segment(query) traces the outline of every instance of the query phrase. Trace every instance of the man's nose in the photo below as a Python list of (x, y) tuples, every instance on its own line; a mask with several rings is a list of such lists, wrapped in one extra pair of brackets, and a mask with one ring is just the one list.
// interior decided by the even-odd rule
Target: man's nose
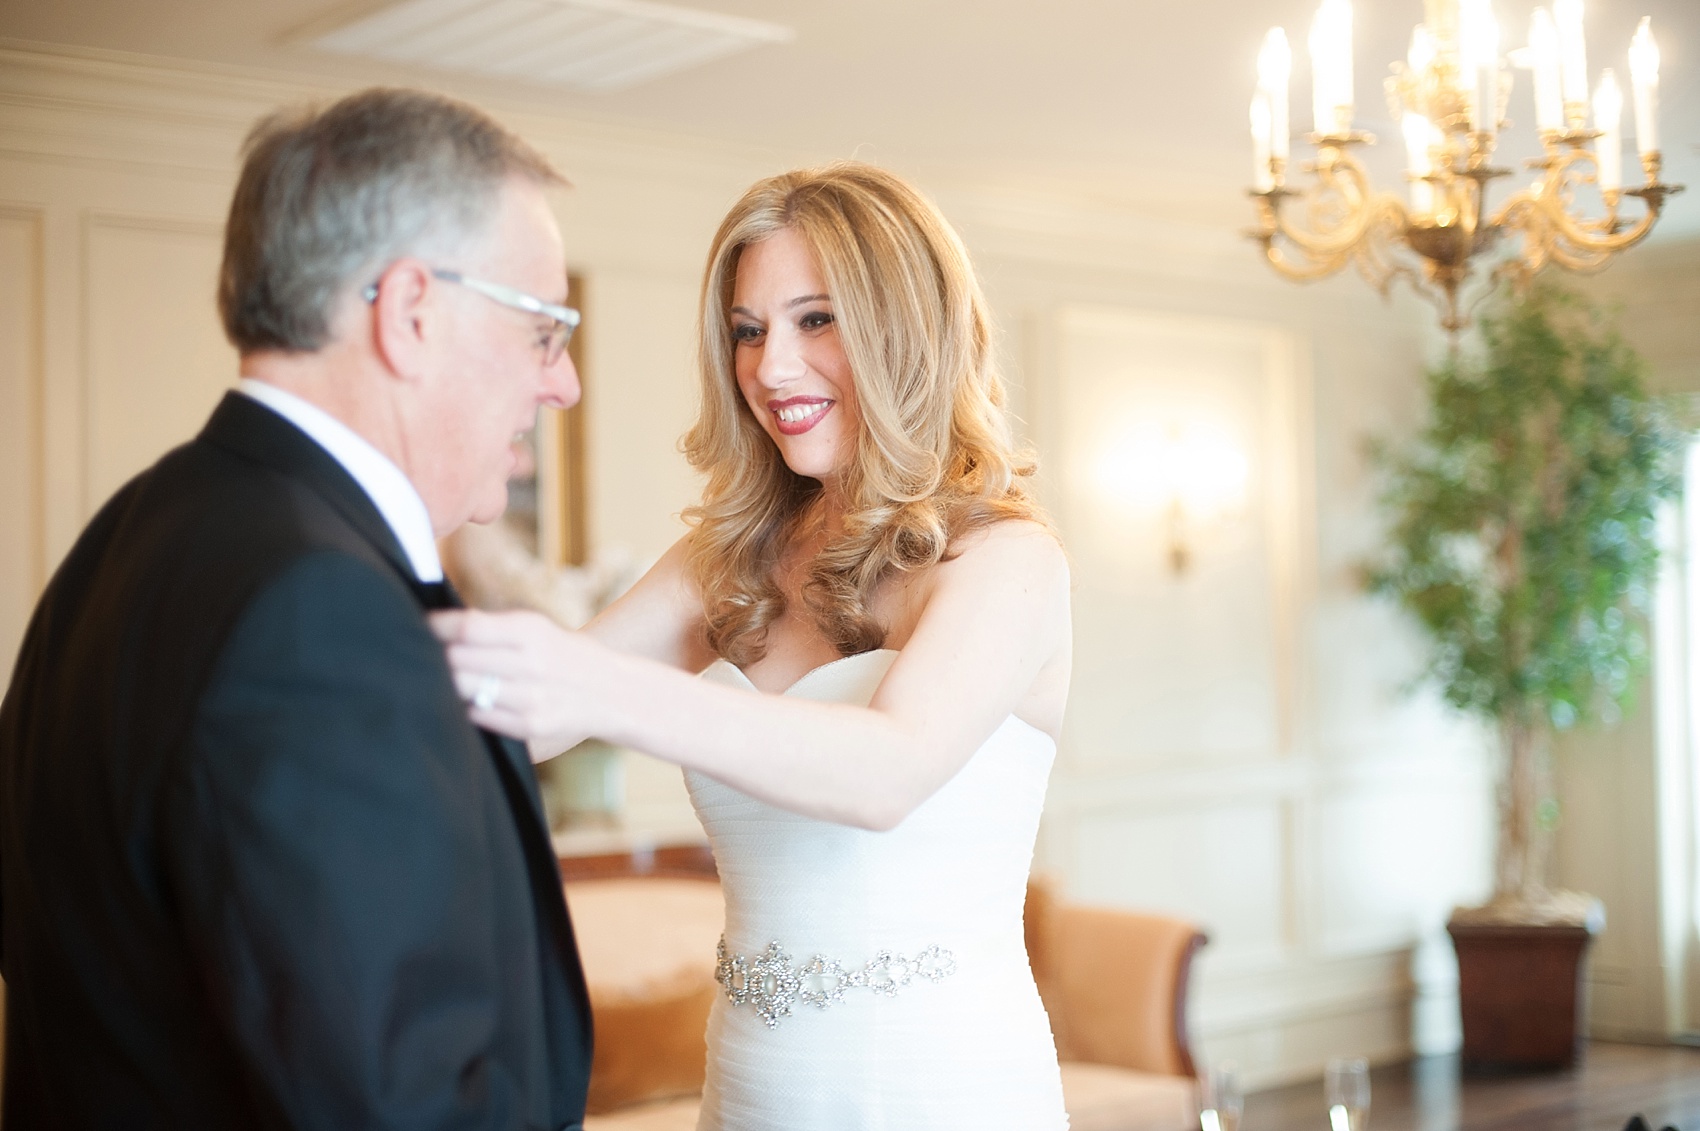
[(572, 408), (580, 400), (582, 391), (579, 376), (570, 353), (563, 351), (560, 359), (543, 370), (540, 402), (549, 407), (560, 409)]

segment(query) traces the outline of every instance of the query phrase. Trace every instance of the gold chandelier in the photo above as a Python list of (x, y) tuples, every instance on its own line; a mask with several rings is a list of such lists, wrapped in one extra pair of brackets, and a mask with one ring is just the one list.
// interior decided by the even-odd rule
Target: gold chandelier
[[(1406, 143), (1410, 200), (1375, 190), (1355, 149), (1374, 138), (1353, 128), (1351, 13), (1348, 0), (1323, 0), (1309, 35), (1313, 88), (1315, 162), (1303, 169), (1315, 176), (1303, 190), (1288, 187), (1288, 91), (1292, 55), (1283, 29), (1269, 31), (1258, 61), (1258, 87), (1251, 108), (1258, 227), (1250, 231), (1277, 272), (1299, 282), (1327, 277), (1352, 262), (1384, 296), (1396, 278), (1404, 278), (1440, 308), (1442, 326), (1455, 333), (1470, 322), (1459, 295), (1479, 255), (1493, 263), (1489, 278), (1524, 283), (1549, 262), (1577, 271), (1595, 271), (1649, 234), (1667, 198), (1683, 186), (1662, 183), (1657, 131), (1658, 51), (1644, 18), (1629, 50), (1637, 150), (1645, 182), (1625, 190), (1623, 180), (1622, 91), (1611, 69), (1602, 70), (1590, 107), (1581, 0), (1558, 0), (1534, 11), (1528, 46), (1511, 57), (1532, 72), (1534, 115), (1544, 154), (1530, 163), (1536, 178), (1489, 213), (1487, 185), (1512, 171), (1490, 164), (1513, 86), (1488, 0), (1425, 0), (1425, 23), (1415, 28), (1407, 61), (1393, 64), (1386, 90)], [(1517, 242), (1487, 257), (1504, 236)]]

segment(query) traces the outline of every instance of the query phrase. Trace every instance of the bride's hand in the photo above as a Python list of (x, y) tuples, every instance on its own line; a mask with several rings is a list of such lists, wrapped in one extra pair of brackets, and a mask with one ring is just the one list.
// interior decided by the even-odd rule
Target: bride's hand
[(591, 736), (597, 724), (592, 711), (598, 697), (589, 689), (595, 675), (606, 668), (607, 650), (589, 637), (563, 629), (543, 615), (532, 612), (487, 613), (470, 609), (436, 612), (429, 617), (432, 631), (445, 644), (458, 695), (468, 704), (470, 718), (476, 725), (528, 742), (535, 758), (552, 756)]

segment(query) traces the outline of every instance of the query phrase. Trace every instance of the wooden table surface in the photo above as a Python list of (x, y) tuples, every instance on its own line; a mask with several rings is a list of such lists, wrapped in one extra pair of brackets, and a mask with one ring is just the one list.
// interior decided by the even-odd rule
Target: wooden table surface
[[(1594, 1043), (1587, 1046), (1576, 1069), (1563, 1072), (1499, 1077), (1461, 1076), (1456, 1057), (1437, 1057), (1377, 1068), (1372, 1073), (1372, 1106), (1367, 1131), (1620, 1131), (1633, 1113), (1643, 1113), (1654, 1131), (1671, 1124), (1683, 1131), (1700, 1131), (1700, 1048)], [(1316, 1080), (1252, 1094), (1247, 1099), (1240, 1131), (1328, 1131), (1322, 1083)]]

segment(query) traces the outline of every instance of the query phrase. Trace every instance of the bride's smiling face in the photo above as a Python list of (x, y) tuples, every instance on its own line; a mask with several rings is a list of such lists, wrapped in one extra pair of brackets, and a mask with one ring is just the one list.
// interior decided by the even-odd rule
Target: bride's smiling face
[(860, 419), (851, 371), (839, 334), (832, 301), (810, 248), (796, 232), (786, 229), (744, 248), (739, 258), (729, 318), (734, 347), (734, 370), (742, 396), (793, 472), (830, 484), (854, 456)]

